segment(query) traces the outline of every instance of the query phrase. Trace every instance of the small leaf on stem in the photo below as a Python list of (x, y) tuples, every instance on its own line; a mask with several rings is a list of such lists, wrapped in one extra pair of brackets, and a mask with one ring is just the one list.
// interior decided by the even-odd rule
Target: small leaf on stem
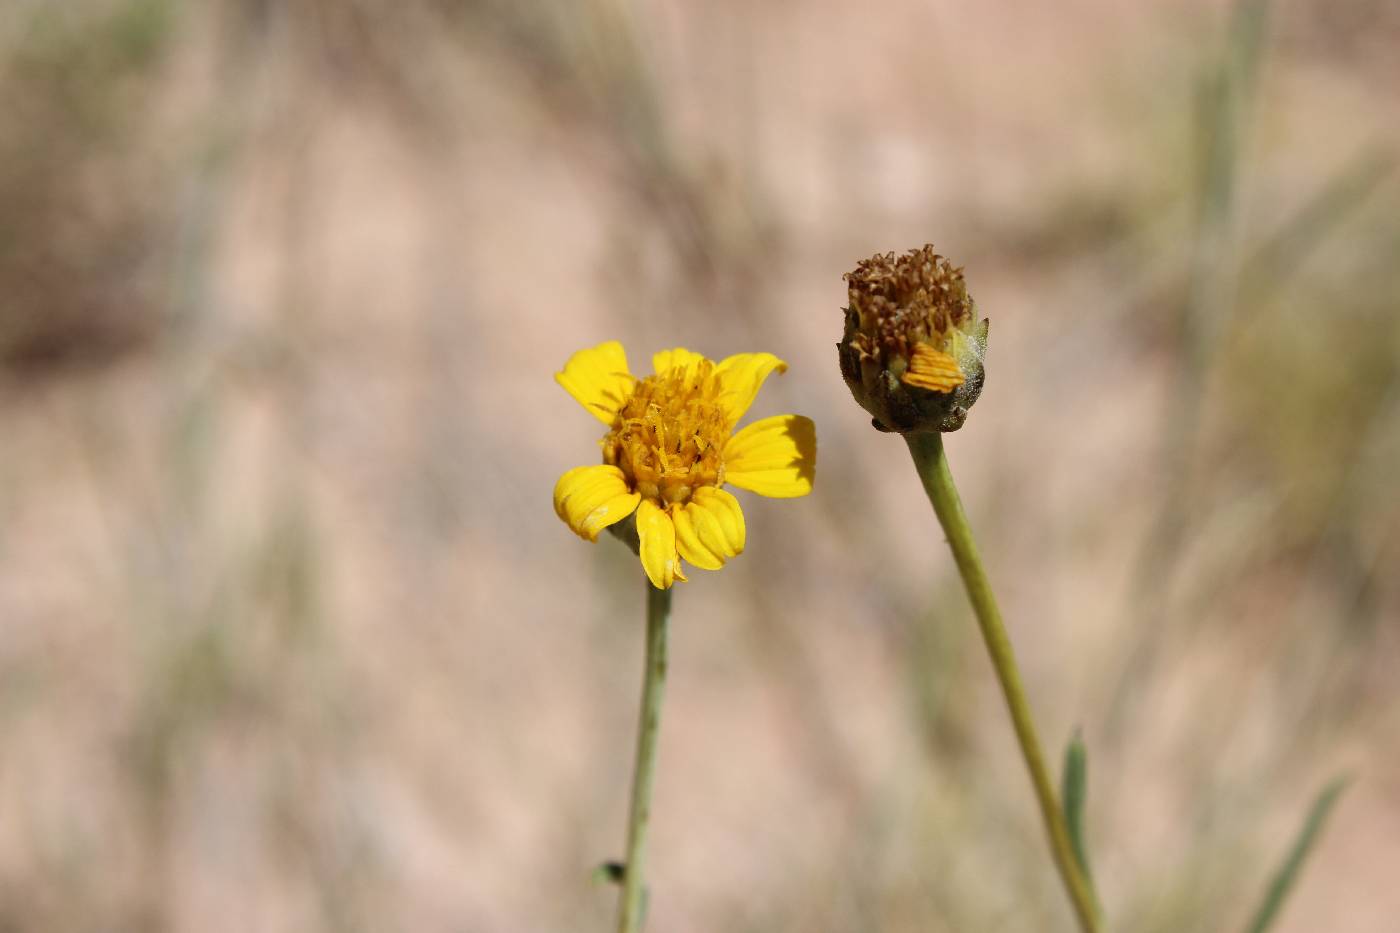
[(1262, 902), (1246, 929), (1248, 933), (1263, 933), (1270, 928), (1297, 879), (1303, 864), (1324, 827), (1336, 802), (1349, 783), (1349, 777), (1339, 777), (1330, 782), (1315, 799), (1302, 828), (1285, 858), (1271, 880)]

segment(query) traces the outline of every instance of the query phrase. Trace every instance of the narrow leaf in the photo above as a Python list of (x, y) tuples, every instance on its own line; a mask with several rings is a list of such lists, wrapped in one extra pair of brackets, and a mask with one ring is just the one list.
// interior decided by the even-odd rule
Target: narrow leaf
[(1352, 156), (1350, 161), (1309, 198), (1254, 253), (1244, 267), (1245, 287), (1254, 292), (1279, 289), (1297, 269), (1354, 211), (1368, 203), (1376, 189), (1389, 180), (1397, 166), (1396, 153), (1381, 143), (1372, 143)]
[(1075, 857), (1092, 890), (1093, 884), (1084, 827), (1084, 814), (1087, 798), (1087, 750), (1080, 734), (1076, 732), (1066, 748), (1062, 778), (1061, 798), (1064, 815)]
[(1330, 782), (1316, 798), (1300, 832), (1282, 863), (1272, 878), (1263, 900), (1247, 928), (1247, 933), (1263, 933), (1271, 926), (1297, 879), (1304, 862), (1324, 827), (1335, 804), (1350, 781), (1343, 776)]

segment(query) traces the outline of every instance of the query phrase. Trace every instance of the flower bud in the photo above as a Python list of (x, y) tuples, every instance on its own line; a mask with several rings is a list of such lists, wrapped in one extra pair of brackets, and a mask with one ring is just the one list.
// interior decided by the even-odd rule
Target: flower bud
[(894, 253), (872, 256), (843, 277), (849, 285), (844, 334), (838, 348), (841, 372), (856, 401), (873, 416), (873, 424), (878, 430), (907, 434), (933, 431), (950, 432), (960, 428), (983, 386), (988, 320), (976, 321), (974, 302), (967, 292), (962, 271), (927, 245), (897, 258)]

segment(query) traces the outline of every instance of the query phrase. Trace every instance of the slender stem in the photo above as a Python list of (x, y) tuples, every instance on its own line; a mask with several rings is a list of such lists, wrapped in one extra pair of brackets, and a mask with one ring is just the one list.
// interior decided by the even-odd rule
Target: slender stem
[(1046, 765), (1009, 639), (947, 463), (940, 433), (932, 432), (905, 437), (926, 492), (945, 533), (961, 575), (1009, 709), (1016, 735), (1038, 800), (1049, 839), (1051, 851), (1083, 931), (1097, 933), (1099, 921), (1092, 892), (1074, 856), (1071, 840)]
[(647, 625), (645, 666), (627, 838), (627, 849), (617, 929), (619, 933), (638, 933), (643, 928), (646, 896), (644, 878), (645, 858), (655, 772), (657, 743), (662, 699), (667, 666), (667, 630), (671, 607), (671, 589), (660, 590), (647, 583)]

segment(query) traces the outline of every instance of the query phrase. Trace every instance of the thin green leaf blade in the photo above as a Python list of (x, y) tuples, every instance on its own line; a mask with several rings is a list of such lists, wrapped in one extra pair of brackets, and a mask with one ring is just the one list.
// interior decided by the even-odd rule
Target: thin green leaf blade
[(1084, 825), (1084, 816), (1087, 800), (1087, 750), (1080, 734), (1076, 731), (1066, 748), (1062, 776), (1061, 799), (1063, 812), (1075, 858), (1092, 890), (1093, 880), (1088, 857), (1088, 850)]
[(1332, 809), (1351, 779), (1341, 776), (1329, 783), (1315, 799), (1301, 830), (1283, 861), (1273, 876), (1262, 901), (1251, 922), (1246, 928), (1247, 933), (1264, 933), (1270, 928), (1295, 884), (1306, 859), (1328, 820)]

